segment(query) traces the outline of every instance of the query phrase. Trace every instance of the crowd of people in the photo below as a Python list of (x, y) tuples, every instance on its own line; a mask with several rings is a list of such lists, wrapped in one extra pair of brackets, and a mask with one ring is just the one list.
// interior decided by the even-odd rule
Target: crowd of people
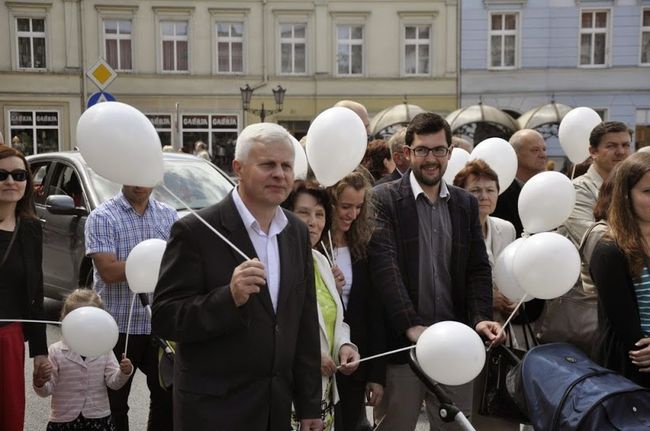
[[(517, 305), (501, 293), (491, 274), (499, 253), (523, 233), (516, 203), (524, 183), (547, 168), (545, 139), (535, 130), (519, 130), (509, 139), (518, 159), (516, 179), (500, 194), (498, 174), (483, 160), (470, 161), (449, 185), (443, 178), (453, 147), (473, 148), (453, 135), (448, 123), (436, 113), (421, 113), (387, 141), (371, 141), (362, 164), (330, 187), (322, 187), (312, 175), (296, 181), (293, 172), (294, 148), (287, 130), (273, 123), (248, 125), (238, 137), (232, 169), (239, 183), (223, 201), (198, 211), (198, 216), (229, 239), (223, 242), (194, 214), (178, 220), (175, 210), (151, 198), (152, 188), (124, 185), (120, 193), (91, 212), (85, 225), (86, 251), (94, 266), (94, 290), (73, 291), (64, 304), (62, 317), (79, 306), (104, 307), (116, 320), (120, 334), (114, 350), (98, 358), (86, 358), (70, 350), (63, 340), (47, 346), (44, 324), (0, 323), (0, 430), (22, 431), (25, 406), (24, 339), (34, 360), (32, 389), (39, 395), (53, 398), (48, 430), (128, 430), (128, 398), (133, 375), (139, 368), (146, 375), (150, 398), (148, 430), (414, 430), (423, 405), (432, 429), (456, 429), (438, 416), (439, 401), (410, 368), (406, 351), (359, 363), (360, 359), (413, 345), (429, 325), (450, 319), (471, 326), (490, 346), (505, 341), (502, 324)], [(571, 217), (557, 231), (571, 239), (583, 259), (582, 275), (565, 298), (529, 302), (517, 322), (536, 325), (541, 341), (571, 341), (599, 362), (647, 388), (650, 383), (650, 153), (632, 154), (631, 131), (621, 122), (604, 122), (595, 127), (590, 136), (591, 164), (584, 174), (573, 179), (577, 198)], [(31, 173), (23, 154), (5, 145), (0, 146), (0, 319), (43, 319), (42, 229), (33, 210)], [(125, 278), (125, 260), (133, 246), (151, 237), (168, 240), (154, 294), (143, 295), (128, 326), (132, 295)], [(478, 429), (519, 429), (519, 422), (482, 417), (476, 410), (482, 393), (473, 382), (443, 388)], [(163, 389), (159, 381), (159, 336), (176, 344), (172, 390)], [(368, 113), (357, 102), (343, 101), (336, 105), (353, 109), (367, 127)], [(123, 355), (127, 337), (130, 341), (127, 358)]]

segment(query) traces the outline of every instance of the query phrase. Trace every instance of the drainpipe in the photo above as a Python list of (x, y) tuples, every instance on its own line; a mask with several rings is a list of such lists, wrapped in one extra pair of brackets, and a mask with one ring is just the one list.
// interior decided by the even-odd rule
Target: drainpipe
[(461, 5), (462, 1), (458, 0), (457, 3), (457, 57), (456, 61), (457, 73), (457, 108), (461, 108), (461, 95), (462, 87), (461, 79), (462, 73), (461, 74), (462, 43), (462, 7)]
[(84, 2), (85, 1), (81, 0), (77, 3), (79, 4), (78, 10), (79, 14), (78, 20), (79, 22), (78, 26), (79, 30), (80, 56), (80, 68), (81, 90), (81, 112), (83, 113), (85, 109), (87, 97), (87, 90), (85, 72), (85, 52), (83, 19), (84, 7)]

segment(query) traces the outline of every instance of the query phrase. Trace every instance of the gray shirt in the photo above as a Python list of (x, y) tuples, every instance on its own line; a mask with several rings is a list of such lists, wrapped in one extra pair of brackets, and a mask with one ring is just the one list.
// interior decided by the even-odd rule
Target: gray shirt
[(415, 197), (418, 216), (419, 240), (419, 267), (418, 312), (427, 322), (433, 323), (445, 320), (454, 320), (454, 313), (452, 295), (452, 282), (450, 272), (450, 266), (452, 242), (452, 227), (448, 208), (449, 192), (445, 183), (441, 179), (439, 196), (435, 202), (431, 202), (411, 173), (410, 177), (412, 189)]

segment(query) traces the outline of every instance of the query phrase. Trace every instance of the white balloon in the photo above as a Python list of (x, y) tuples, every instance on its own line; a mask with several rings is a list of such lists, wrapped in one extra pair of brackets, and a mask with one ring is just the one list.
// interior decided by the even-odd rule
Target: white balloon
[(308, 170), (308, 164), (305, 152), (301, 144), (295, 137), (291, 136), (292, 144), (293, 142), (295, 156), (294, 159), (294, 175), (295, 179), (299, 179), (303, 180), (307, 178)]
[(542, 232), (526, 239), (519, 247), (514, 257), (513, 264), (513, 271), (517, 281), (523, 290), (536, 298), (545, 299), (550, 299), (558, 297), (569, 291), (580, 275), (580, 256), (575, 246), (570, 240), (559, 234), (552, 232)]
[(518, 160), (515, 152), (510, 143), (504, 139), (492, 137), (481, 141), (472, 151), (470, 155), (470, 160), (481, 159), (487, 163), (491, 169), (495, 171), (498, 176), (499, 184), (499, 191), (501, 195), (510, 185), (515, 178), (518, 166)]
[(132, 186), (153, 187), (163, 180), (163, 164), (161, 144), (156, 130), (147, 117), (134, 107), (120, 102), (103, 102), (95, 105), (85, 111), (78, 120), (76, 134), (78, 147), (85, 160), (92, 169), (100, 175), (119, 184)]
[(470, 153), (465, 150), (461, 148), (453, 148), (445, 173), (443, 176), (443, 178), (447, 184), (453, 184), (454, 179), (458, 172), (463, 169), (470, 158)]
[(149, 239), (139, 243), (132, 249), (127, 258), (125, 266), (125, 272), (129, 288), (135, 293), (150, 293), (154, 291), (158, 279), (161, 262), (166, 246), (166, 241), (159, 239)]
[(558, 137), (562, 148), (567, 156), (574, 164), (581, 163), (589, 157), (589, 137), (594, 127), (603, 121), (593, 109), (586, 107), (577, 107), (568, 112), (563, 118), (559, 126), (558, 133)]
[(575, 204), (576, 196), (575, 189), (570, 179), (561, 173), (553, 171), (544, 171), (534, 176), (523, 185), (518, 201), (518, 208), (524, 231), (531, 234), (551, 230), (556, 228), (564, 223), (572, 213)]
[[(507, 246), (497, 257), (493, 271), (494, 279), (495, 284), (501, 294), (505, 296), (510, 300), (514, 302), (518, 302), (527, 294), (519, 285), (514, 275), (513, 268), (514, 256), (519, 248), (525, 240), (525, 238), (518, 238)], [(525, 302), (535, 299), (531, 295), (527, 295)]]
[(470, 327), (461, 323), (453, 321), (443, 321), (435, 324), (426, 329), (419, 338), (416, 345), (416, 356), (421, 368), (430, 378), (437, 382), (448, 385), (461, 385), (469, 382), (476, 378), (483, 368), (485, 361), (485, 348), (479, 335)]
[(312, 121), (307, 134), (306, 152), (308, 161), (318, 181), (325, 186), (331, 186), (350, 173), (357, 167), (363, 158), (367, 145), (367, 131), (362, 121), (356, 113), (350, 109), (343, 107), (333, 107), (322, 112)]
[(113, 317), (106, 311), (96, 307), (90, 306), (85, 306), (73, 310), (66, 315), (62, 322), (62, 331), (63, 339), (70, 349), (82, 356), (91, 357), (96, 357), (111, 351), (116, 344), (118, 339), (118, 327)]

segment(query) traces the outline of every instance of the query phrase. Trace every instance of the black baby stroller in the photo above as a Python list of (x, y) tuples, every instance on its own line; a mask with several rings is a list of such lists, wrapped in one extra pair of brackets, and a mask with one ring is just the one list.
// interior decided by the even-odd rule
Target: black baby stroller
[(586, 354), (573, 345), (565, 343), (554, 343), (535, 347), (528, 352), (520, 364), (509, 373), (507, 381), (508, 391), (518, 406), (529, 418), (536, 431), (595, 430), (650, 430), (650, 391), (614, 372), (599, 366), (589, 359)]

